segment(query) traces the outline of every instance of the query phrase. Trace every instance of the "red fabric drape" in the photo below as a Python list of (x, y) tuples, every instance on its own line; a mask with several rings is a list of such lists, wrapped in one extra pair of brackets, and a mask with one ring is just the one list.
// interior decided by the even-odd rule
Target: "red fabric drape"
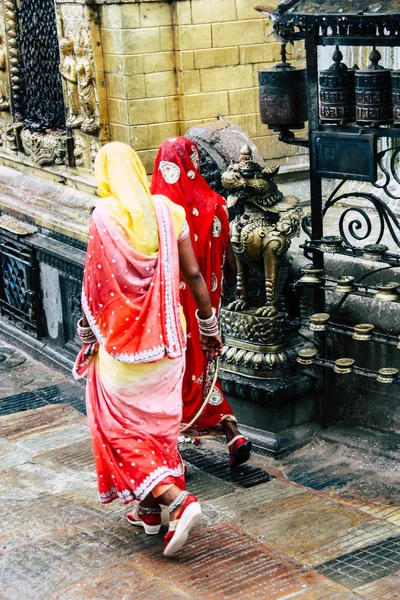
[[(168, 139), (159, 149), (155, 162), (151, 188), (152, 194), (162, 194), (185, 209), (195, 255), (209, 291), (213, 307), (218, 311), (221, 294), (222, 270), (225, 254), (229, 239), (229, 226), (228, 213), (225, 199), (211, 189), (199, 172), (199, 152), (195, 143), (183, 137)], [(207, 361), (201, 349), (199, 329), (195, 315), (196, 305), (190, 291), (182, 280), (180, 297), (187, 324), (187, 343), (186, 368), (183, 384), (183, 424), (188, 424), (202, 407), (207, 386)], [(232, 412), (218, 381), (208, 403), (191, 429), (204, 429), (214, 426)]]

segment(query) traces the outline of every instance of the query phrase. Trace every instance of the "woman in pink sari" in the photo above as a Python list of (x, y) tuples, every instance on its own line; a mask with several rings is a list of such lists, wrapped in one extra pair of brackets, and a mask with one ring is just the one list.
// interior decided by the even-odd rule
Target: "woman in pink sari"
[(97, 156), (95, 173), (100, 197), (91, 218), (83, 284), (82, 301), (84, 315), (77, 329), (84, 345), (75, 365), (76, 376), (87, 374), (86, 402), (101, 502), (108, 503), (119, 497), (123, 504), (140, 500), (137, 510), (127, 515), (129, 522), (143, 527), (148, 534), (158, 533), (161, 523), (161, 504), (169, 505), (170, 528), (165, 537), (165, 556), (175, 554), (185, 543), (190, 530), (200, 517), (201, 509), (196, 497), (184, 491), (184, 468), (177, 447), (182, 408), (182, 383), (185, 359), (185, 324), (179, 301), (180, 270), (198, 304), (199, 327), (202, 332), (205, 351), (211, 360), (217, 358), (222, 348), (208, 292), (194, 257), (184, 211), (162, 196), (151, 195), (143, 166), (135, 152), (127, 145), (115, 142), (104, 146)]

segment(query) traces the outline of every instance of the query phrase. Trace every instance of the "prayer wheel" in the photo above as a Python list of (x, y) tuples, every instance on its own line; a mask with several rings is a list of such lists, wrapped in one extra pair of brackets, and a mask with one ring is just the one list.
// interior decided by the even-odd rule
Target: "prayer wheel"
[(272, 69), (259, 71), (259, 89), (260, 109), (261, 119), (263, 123), (274, 129), (284, 128), (291, 129), (302, 129), (307, 118), (306, 69), (297, 69), (288, 63), (287, 64), (284, 47), (282, 51), (282, 62), (278, 64)]
[(386, 69), (378, 64), (381, 57), (380, 53), (374, 48), (369, 57), (371, 62), (370, 66), (364, 70), (357, 71), (355, 75), (356, 105), (356, 120), (359, 125), (376, 126), (393, 123), (392, 89), (392, 85), (391, 70)]
[(355, 71), (349, 68), (342, 62), (343, 56), (337, 45), (335, 51), (332, 56), (333, 63), (327, 70), (321, 71), (319, 80), (320, 86), (320, 117), (321, 123), (342, 124), (355, 119), (355, 104), (354, 85)]
[(394, 127), (400, 127), (400, 71), (394, 71), (392, 74), (392, 81), (393, 95), (392, 93), (393, 101), (393, 109)]

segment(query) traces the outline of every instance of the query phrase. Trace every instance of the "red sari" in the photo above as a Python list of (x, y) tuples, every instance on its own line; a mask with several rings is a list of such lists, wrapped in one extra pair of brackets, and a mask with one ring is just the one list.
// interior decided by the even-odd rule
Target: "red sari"
[[(213, 306), (218, 312), (222, 288), (222, 270), (226, 251), (229, 240), (229, 227), (228, 212), (225, 199), (213, 191), (199, 172), (199, 152), (195, 143), (183, 137), (177, 137), (165, 141), (160, 148), (155, 161), (151, 188), (152, 194), (162, 194), (185, 209), (195, 255), (209, 292)], [(187, 339), (186, 368), (183, 383), (183, 407), (182, 428), (201, 430), (215, 426), (227, 418), (233, 419), (232, 411), (226, 399), (218, 380), (210, 393), (211, 378), (209, 364), (201, 348), (199, 330), (195, 313), (197, 307), (190, 291), (185, 283), (181, 281), (180, 301), (183, 308), (187, 324)]]

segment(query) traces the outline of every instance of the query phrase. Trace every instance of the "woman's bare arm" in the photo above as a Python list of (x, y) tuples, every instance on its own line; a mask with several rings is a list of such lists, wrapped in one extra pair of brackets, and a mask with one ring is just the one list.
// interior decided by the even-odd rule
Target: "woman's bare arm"
[[(181, 273), (191, 292), (198, 307), (199, 318), (208, 319), (212, 314), (212, 306), (207, 287), (201, 273), (195, 257), (190, 237), (188, 236), (179, 243), (179, 260)], [(211, 337), (201, 336), (202, 348), (209, 360), (215, 360), (221, 355), (222, 349), (222, 344), (220, 335)]]

